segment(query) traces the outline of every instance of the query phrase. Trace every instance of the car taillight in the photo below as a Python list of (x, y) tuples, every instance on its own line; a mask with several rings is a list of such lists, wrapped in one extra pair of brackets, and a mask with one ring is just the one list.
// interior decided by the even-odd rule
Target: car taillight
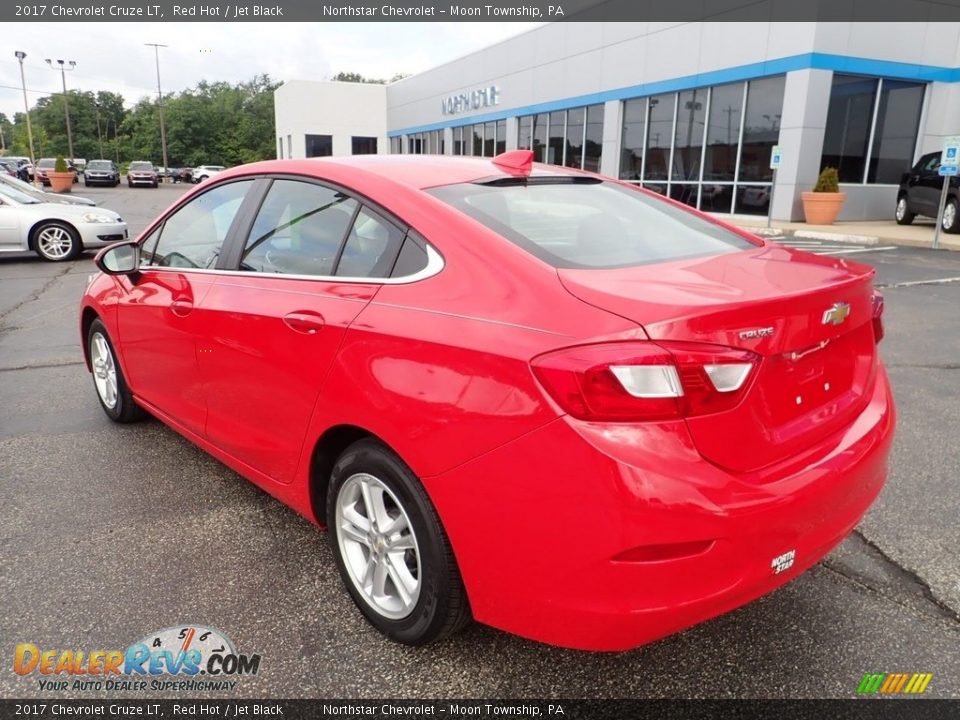
[(879, 292), (875, 290), (872, 299), (872, 320), (875, 342), (878, 343), (884, 338), (884, 330), (882, 318), (884, 312), (885, 306), (884, 296)]
[(709, 414), (731, 409), (739, 403), (748, 389), (761, 356), (745, 350), (698, 343), (637, 341), (572, 347), (538, 356), (531, 361), (533, 372), (548, 393), (565, 412), (579, 419), (595, 421), (630, 422), (671, 419)]

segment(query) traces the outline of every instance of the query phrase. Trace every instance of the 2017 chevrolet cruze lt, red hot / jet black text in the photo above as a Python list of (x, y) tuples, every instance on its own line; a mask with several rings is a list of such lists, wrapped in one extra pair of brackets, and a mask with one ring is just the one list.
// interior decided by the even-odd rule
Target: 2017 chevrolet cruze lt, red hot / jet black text
[(878, 356), (883, 306), (868, 266), (771, 244), (650, 192), (589, 173), (532, 163), (529, 151), (513, 151), (492, 159), (418, 156), (377, 156), (265, 162), (227, 170), (182, 198), (134, 241), (104, 250), (81, 305), (81, 330), (98, 397), (108, 416), (123, 423), (149, 412), (282, 501), (328, 529), (343, 583), (366, 618), (394, 640), (419, 645), (450, 634), (470, 618), (526, 637), (578, 649), (615, 650), (632, 648), (739, 606), (791, 579), (823, 557), (853, 529), (883, 486), (895, 415), (887, 377)]

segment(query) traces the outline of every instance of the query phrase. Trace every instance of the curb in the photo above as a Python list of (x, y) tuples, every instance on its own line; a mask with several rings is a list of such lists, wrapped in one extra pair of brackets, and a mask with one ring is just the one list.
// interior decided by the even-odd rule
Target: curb
[[(798, 229), (737, 226), (747, 232), (765, 238), (795, 238), (799, 240), (813, 240), (840, 243), (846, 243), (867, 246), (888, 245), (893, 246), (932, 249), (932, 235), (930, 240), (924, 240), (909, 238), (890, 238), (871, 235), (863, 235), (844, 233), (836, 233)], [(941, 250), (954, 251), (960, 251), (960, 240), (953, 236), (940, 234)]]

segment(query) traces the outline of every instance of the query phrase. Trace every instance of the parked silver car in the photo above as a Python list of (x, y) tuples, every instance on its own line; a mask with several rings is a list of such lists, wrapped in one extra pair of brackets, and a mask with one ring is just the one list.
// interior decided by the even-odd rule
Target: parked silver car
[(127, 225), (117, 213), (107, 209), (59, 203), (44, 202), (7, 184), (1, 184), (0, 189), (0, 252), (33, 250), (42, 258), (49, 261), (63, 261), (73, 259), (85, 249), (104, 246), (128, 238)]
[(41, 190), (31, 184), (18, 179), (7, 176), (0, 175), (0, 185), (5, 185), (13, 188), (30, 195), (41, 202), (48, 202), (92, 207), (97, 205), (96, 201), (88, 198), (75, 195), (71, 193), (69, 194), (48, 193)]

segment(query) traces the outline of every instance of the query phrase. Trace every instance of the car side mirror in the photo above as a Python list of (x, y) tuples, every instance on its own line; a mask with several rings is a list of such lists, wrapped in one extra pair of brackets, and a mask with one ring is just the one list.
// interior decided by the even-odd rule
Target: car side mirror
[(140, 264), (140, 245), (135, 241), (128, 241), (109, 246), (100, 252), (95, 259), (96, 266), (103, 272), (110, 275), (130, 275), (139, 272)]

